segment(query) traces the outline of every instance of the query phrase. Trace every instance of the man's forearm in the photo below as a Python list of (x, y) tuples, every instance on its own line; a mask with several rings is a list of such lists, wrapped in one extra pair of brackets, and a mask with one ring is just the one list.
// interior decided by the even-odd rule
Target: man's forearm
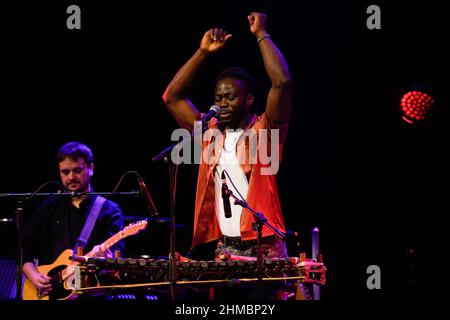
[(278, 87), (289, 83), (291, 79), (287, 63), (283, 55), (269, 37), (264, 39), (258, 44), (262, 55), (266, 71), (272, 83), (272, 86)]
[(30, 279), (31, 274), (35, 273), (39, 272), (38, 271), (34, 263), (30, 262), (25, 262), (23, 265), (22, 269), (24, 274), (27, 278), (28, 279)]

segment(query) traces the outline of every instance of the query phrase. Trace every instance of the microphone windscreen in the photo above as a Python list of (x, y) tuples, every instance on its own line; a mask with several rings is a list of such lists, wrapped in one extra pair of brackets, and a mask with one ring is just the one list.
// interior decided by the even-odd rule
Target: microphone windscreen
[(216, 113), (220, 111), (220, 107), (216, 105), (212, 105), (214, 106), (211, 106), (210, 110), (214, 110)]

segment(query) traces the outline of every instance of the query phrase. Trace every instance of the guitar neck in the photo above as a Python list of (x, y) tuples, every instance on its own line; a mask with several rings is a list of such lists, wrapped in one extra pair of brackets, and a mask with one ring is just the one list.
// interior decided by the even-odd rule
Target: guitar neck
[[(117, 233), (108, 239), (100, 245), (103, 251), (105, 251), (122, 239), (125, 237), (123, 230), (122, 230)], [(61, 271), (61, 278), (63, 281), (65, 280), (75, 272), (74, 265), (75, 264), (71, 264), (65, 269)], [(92, 251), (85, 255), (85, 256), (89, 258), (94, 256)]]
[[(103, 251), (105, 251), (122, 239), (124, 238), (124, 234), (123, 230), (117, 233), (108, 239), (100, 245)], [(69, 265), (66, 269), (62, 270), (61, 275), (62, 280), (65, 280), (74, 273), (75, 270), (73, 265)], [(89, 258), (94, 256), (92, 251), (85, 255), (85, 256)]]
[[(102, 248), (102, 251), (106, 251), (107, 250), (119, 241), (125, 237), (123, 230), (120, 231), (108, 239), (99, 246)], [(85, 255), (88, 257), (92, 257), (93, 255), (92, 251)]]
[[(136, 234), (140, 230), (145, 229), (147, 222), (146, 220), (142, 220), (141, 222), (128, 226), (124, 229), (118, 232), (114, 235), (101, 244), (100, 247), (103, 252), (107, 250), (119, 241), (124, 238), (130, 235)], [(68, 267), (61, 271), (61, 278), (64, 280), (73, 274), (75, 270), (74, 267), (75, 263), (70, 263)], [(88, 258), (95, 256), (92, 251), (84, 256)]]

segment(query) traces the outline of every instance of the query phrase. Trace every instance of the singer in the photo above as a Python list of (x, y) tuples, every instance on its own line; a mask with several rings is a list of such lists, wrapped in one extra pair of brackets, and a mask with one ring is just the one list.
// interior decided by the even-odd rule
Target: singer
[[(218, 129), (221, 133), (215, 141), (204, 139), (202, 143), (203, 150), (213, 143), (220, 147), (212, 152), (212, 161), (202, 162), (199, 167), (195, 207), (193, 239), (192, 243), (193, 255), (196, 259), (207, 259), (220, 257), (220, 253), (226, 251), (234, 255), (257, 256), (256, 233), (252, 228), (253, 216), (232, 202), (229, 211), (227, 199), (222, 196), (223, 182), (222, 173), (225, 169), (229, 173), (233, 184), (226, 182), (233, 194), (240, 194), (254, 210), (262, 212), (271, 224), (281, 231), (285, 232), (285, 223), (282, 215), (275, 174), (261, 175), (261, 168), (267, 166), (259, 157), (257, 164), (251, 164), (247, 161), (237, 161), (249, 154), (249, 144), (245, 132), (252, 129), (258, 133), (258, 129), (279, 130), (279, 144), (277, 162), (281, 159), (282, 149), (287, 133), (292, 106), (291, 91), (291, 79), (287, 62), (267, 31), (266, 14), (253, 12), (247, 16), (250, 31), (254, 36), (254, 45), (259, 48), (267, 74), (271, 82), (271, 88), (267, 95), (265, 112), (259, 115), (255, 115), (255, 85), (253, 77), (241, 67), (230, 67), (223, 70), (216, 79), (214, 104), (220, 107), (217, 118), (212, 118), (208, 123), (209, 129)], [(175, 75), (165, 91), (163, 99), (168, 109), (182, 127), (192, 131), (195, 121), (199, 121), (204, 117), (190, 100), (190, 88), (207, 61), (212, 60), (223, 47), (233, 42), (232, 35), (223, 29), (214, 28), (205, 32), (197, 50)], [(272, 232), (264, 226), (263, 231), (263, 252), (266, 257), (287, 257), (285, 242), (274, 236)], [(207, 249), (211, 243), (215, 246), (211, 257), (200, 250), (200, 246)], [(270, 144), (272, 140), (260, 138), (259, 133), (257, 148), (264, 144)]]
[[(39, 293), (44, 295), (51, 294), (53, 288), (48, 275), (39, 273), (35, 265), (35, 260), (39, 260), (39, 265), (51, 265), (65, 249), (74, 249), (77, 239), (80, 235), (90, 211), (100, 196), (84, 195), (70, 197), (59, 197), (55, 196), (45, 199), (32, 215), (26, 224), (21, 235), (23, 254), (23, 271), (25, 275)], [(91, 179), (94, 173), (94, 158), (90, 148), (80, 142), (69, 142), (62, 146), (57, 153), (60, 177), (64, 188), (69, 192), (80, 193), (93, 191)], [(110, 250), (103, 252), (99, 245), (116, 233), (123, 229), (123, 215), (119, 206), (112, 201), (104, 199), (104, 203), (100, 207), (97, 218), (84, 250), (85, 254), (91, 251), (94, 256), (112, 257), (112, 252), (117, 249), (123, 250), (123, 243), (119, 242)]]

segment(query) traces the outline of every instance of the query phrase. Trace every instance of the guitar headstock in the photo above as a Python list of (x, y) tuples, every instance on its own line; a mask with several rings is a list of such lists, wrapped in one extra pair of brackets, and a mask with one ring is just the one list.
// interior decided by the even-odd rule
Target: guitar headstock
[(144, 219), (130, 224), (123, 229), (123, 234), (126, 236), (137, 234), (139, 231), (143, 230), (147, 227), (147, 223), (148, 223), (147, 219)]

